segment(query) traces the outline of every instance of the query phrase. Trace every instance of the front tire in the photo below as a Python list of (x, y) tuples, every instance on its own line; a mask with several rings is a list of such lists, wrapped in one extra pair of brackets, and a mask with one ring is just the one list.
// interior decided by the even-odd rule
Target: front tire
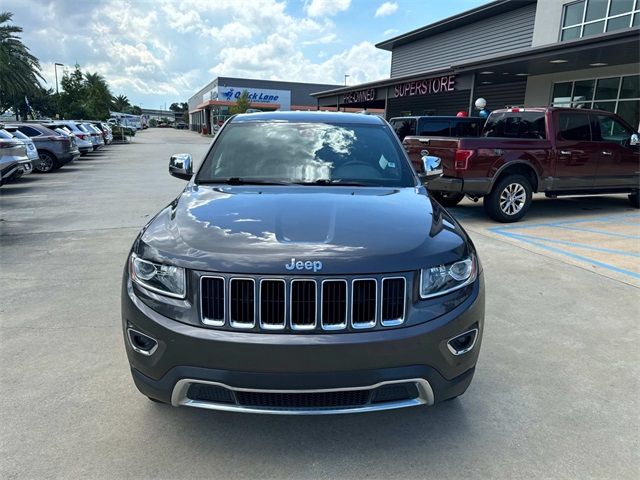
[(429, 192), (431, 196), (443, 206), (446, 207), (453, 207), (457, 205), (461, 202), (465, 195), (466, 194), (454, 192), (445, 192), (435, 191), (433, 192)]
[(640, 208), (640, 193), (638, 192), (634, 192), (628, 196), (629, 201), (632, 207), (637, 208), (635, 209)]
[(483, 204), (485, 211), (490, 218), (501, 223), (509, 223), (516, 222), (523, 218), (530, 206), (532, 201), (532, 189), (530, 181), (525, 176), (519, 175), (508, 175), (497, 182), (491, 192), (484, 197)]
[(38, 161), (34, 163), (34, 169), (42, 173), (47, 173), (52, 171), (57, 168), (58, 164), (54, 156), (47, 152), (40, 152)]

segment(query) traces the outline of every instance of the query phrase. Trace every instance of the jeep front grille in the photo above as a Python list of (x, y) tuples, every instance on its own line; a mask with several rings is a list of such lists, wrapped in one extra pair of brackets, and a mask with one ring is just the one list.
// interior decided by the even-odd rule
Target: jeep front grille
[(263, 278), (259, 279), (225, 276), (200, 276), (201, 323), (209, 326), (236, 329), (285, 331), (348, 331), (400, 325), (405, 322), (407, 281), (404, 276), (377, 278), (356, 278), (344, 279), (327, 278), (320, 280), (301, 277), (295, 278)]

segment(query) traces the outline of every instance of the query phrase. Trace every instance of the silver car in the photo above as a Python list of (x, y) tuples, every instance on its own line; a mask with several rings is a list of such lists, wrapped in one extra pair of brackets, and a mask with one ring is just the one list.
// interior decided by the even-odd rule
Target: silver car
[(17, 139), (10, 133), (3, 129), (0, 129), (0, 186), (15, 176), (23, 167), (27, 162), (31, 166), (31, 162), (27, 156), (27, 148), (23, 142)]
[(94, 150), (92, 141), (91, 140), (91, 135), (84, 130), (80, 128), (76, 122), (71, 120), (57, 120), (46, 124), (45, 126), (52, 129), (63, 128), (74, 134), (78, 148), (81, 154), (84, 155)]
[(6, 130), (13, 135), (17, 139), (24, 143), (26, 147), (27, 157), (28, 161), (19, 161), (20, 166), (19, 171), (14, 174), (14, 178), (16, 178), (33, 173), (33, 165), (39, 161), (39, 155), (35, 145), (31, 138), (24, 134), (18, 130), (12, 131), (8, 129)]
[(85, 122), (78, 124), (80, 128), (82, 128), (88, 132), (91, 136), (92, 141), (94, 144), (94, 150), (96, 150), (103, 147), (105, 144), (102, 131), (100, 130), (90, 123)]

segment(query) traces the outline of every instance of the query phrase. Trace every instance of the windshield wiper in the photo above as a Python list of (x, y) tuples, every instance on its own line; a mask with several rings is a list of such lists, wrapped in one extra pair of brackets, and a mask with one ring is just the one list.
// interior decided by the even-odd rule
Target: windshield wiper
[(207, 185), (208, 184), (215, 184), (238, 185), (290, 185), (290, 182), (269, 180), (250, 178), (232, 177), (228, 177), (230, 178), (225, 178), (202, 180), (197, 181), (197, 184)]

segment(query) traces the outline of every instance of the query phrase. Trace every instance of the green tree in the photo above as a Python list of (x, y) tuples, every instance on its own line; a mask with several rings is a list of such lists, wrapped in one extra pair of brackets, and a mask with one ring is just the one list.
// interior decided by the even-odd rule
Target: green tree
[(25, 102), (19, 103), (19, 114), (21, 118), (26, 118), (31, 117), (35, 119), (44, 118), (53, 118), (58, 111), (58, 106), (54, 92), (51, 88), (48, 89), (40, 86), (39, 88), (28, 95), (29, 104), (31, 108), (28, 108)]
[(86, 84), (84, 80), (84, 76), (79, 65), (76, 64), (74, 71), (70, 74), (66, 72), (60, 82), (63, 91), (60, 95), (60, 110), (64, 118), (73, 119), (85, 119), (89, 117), (86, 107), (87, 93)]
[(113, 98), (112, 106), (114, 111), (119, 112), (125, 113), (131, 106), (129, 99), (124, 95), (119, 95)]
[(84, 86), (86, 93), (86, 99), (85, 110), (89, 118), (96, 119), (103, 119), (109, 117), (112, 97), (108, 84), (102, 76), (97, 73), (85, 73), (85, 79)]
[(235, 105), (231, 106), (230, 111), (231, 114), (236, 114), (245, 113), (250, 106), (249, 94), (247, 90), (244, 90), (237, 100)]
[(127, 113), (130, 113), (134, 115), (140, 115), (142, 114), (142, 110), (140, 106), (134, 105), (129, 109)]
[(4, 111), (13, 106), (18, 120), (18, 112), (24, 101), (24, 96), (34, 92), (41, 88), (39, 80), (44, 80), (40, 73), (39, 61), (22, 42), (17, 34), (21, 33), (23, 28), (13, 25), (8, 25), (14, 15), (10, 12), (1, 12), (0, 17), (0, 110)]
[(175, 102), (170, 105), (169, 109), (174, 112), (177, 113), (188, 111), (188, 103), (186, 102)]

